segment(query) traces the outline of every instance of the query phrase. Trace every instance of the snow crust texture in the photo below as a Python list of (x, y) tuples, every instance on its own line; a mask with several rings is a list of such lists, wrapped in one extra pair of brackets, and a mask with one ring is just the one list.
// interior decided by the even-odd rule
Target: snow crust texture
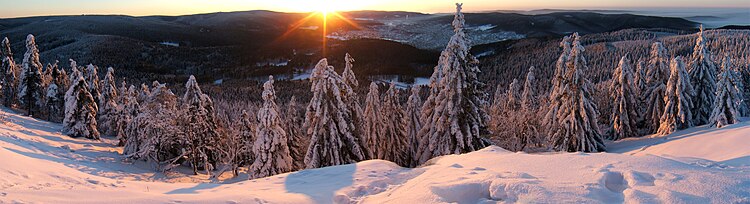
[(750, 199), (750, 123), (733, 124), (720, 129), (702, 126), (681, 131), (665, 136), (654, 135), (641, 138), (629, 138), (609, 144), (608, 153), (553, 153), (537, 154), (515, 153), (493, 146), (472, 153), (437, 157), (416, 168), (403, 168), (391, 162), (380, 160), (370, 160), (352, 164), (293, 172), (260, 179), (219, 181), (202, 178), (175, 178), (155, 172), (145, 163), (132, 164), (123, 160), (116, 145), (117, 139), (104, 138), (100, 141), (72, 138), (59, 133), (60, 125), (20, 116), (3, 109), (0, 113), (0, 175), (0, 203), (280, 203), (748, 203)]

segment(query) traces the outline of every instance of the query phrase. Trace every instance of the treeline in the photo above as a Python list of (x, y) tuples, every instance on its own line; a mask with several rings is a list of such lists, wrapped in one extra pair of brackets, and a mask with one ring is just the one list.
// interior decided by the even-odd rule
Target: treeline
[[(702, 29), (696, 34), (692, 51), (682, 56), (669, 53), (686, 53), (682, 51), (671, 51), (661, 42), (653, 42), (646, 57), (635, 59), (629, 54), (623, 54), (617, 63), (611, 63), (612, 69), (592, 69), (581, 53), (588, 50), (583, 47), (581, 37), (576, 34), (564, 38), (560, 45), (563, 51), (554, 66), (550, 84), (543, 86), (533, 85), (539, 81), (536, 68), (532, 67), (527, 73), (524, 82), (514, 79), (508, 86), (498, 85), (490, 108), (492, 137), (496, 144), (513, 151), (543, 151), (551, 149), (559, 151), (604, 151), (603, 139), (615, 140), (651, 134), (667, 135), (675, 131), (695, 126), (706, 125), (721, 127), (739, 122), (740, 117), (750, 115), (750, 107), (745, 99), (750, 97), (750, 92), (744, 84), (750, 83), (750, 71), (747, 66), (747, 55), (734, 60), (729, 53), (735, 52), (724, 47), (718, 48), (723, 55), (715, 55), (710, 51), (711, 43), (721, 40), (709, 41)], [(591, 73), (603, 72), (612, 70), (607, 79), (595, 84)], [(560, 135), (580, 135), (576, 141), (560, 140)], [(725, 40), (733, 44), (744, 44), (744, 40)], [(548, 86), (552, 87), (547, 91), (543, 88)], [(748, 52), (739, 49), (740, 54)], [(726, 31), (729, 36), (734, 32)]]

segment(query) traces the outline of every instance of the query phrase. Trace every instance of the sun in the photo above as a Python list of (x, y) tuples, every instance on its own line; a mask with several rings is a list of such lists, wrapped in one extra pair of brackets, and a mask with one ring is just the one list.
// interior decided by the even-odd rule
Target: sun
[(315, 1), (311, 1), (313, 2), (311, 6), (314, 12), (317, 12), (323, 15), (323, 16), (327, 16), (334, 13), (338, 10), (336, 5), (340, 2), (330, 0), (319, 0)]

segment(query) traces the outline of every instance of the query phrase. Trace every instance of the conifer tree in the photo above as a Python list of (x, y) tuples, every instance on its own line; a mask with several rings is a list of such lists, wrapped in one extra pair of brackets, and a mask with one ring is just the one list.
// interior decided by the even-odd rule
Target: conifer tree
[(2, 80), (2, 85), (4, 101), (4, 105), (7, 107), (12, 107), (17, 100), (17, 95), (18, 80), (16, 76), (17, 71), (17, 67), (13, 58), (13, 55), (8, 38), (4, 38), (2, 42), (2, 54), (0, 57), (2, 57), (1, 61), (2, 63), (2, 70), (0, 70), (3, 75)]
[(65, 117), (63, 123), (63, 130), (64, 134), (74, 137), (84, 137), (90, 139), (94, 139), (98, 140), (100, 135), (97, 129), (96, 116), (98, 108), (91, 95), (88, 91), (87, 82), (81, 77), (74, 83), (66, 93), (65, 98)]
[(656, 134), (667, 135), (677, 130), (685, 129), (693, 126), (692, 110), (693, 106), (692, 101), (692, 96), (694, 95), (694, 91), (684, 64), (682, 57), (678, 56), (671, 61), (670, 68), (671, 72), (669, 80), (666, 86), (665, 99), (665, 109), (660, 122), (660, 126)]
[(469, 53), (470, 43), (464, 30), (465, 19), (461, 10), (462, 4), (457, 4), (457, 10), (453, 24), (455, 33), (442, 53), (435, 71), (442, 74), (433, 74), (430, 85), (431, 91), (427, 101), (423, 106), (421, 120), (424, 124), (419, 132), (420, 144), (416, 157), (419, 165), (432, 158), (444, 155), (465, 153), (481, 149), (490, 144), (479, 136), (486, 130), (487, 115), (481, 107), (484, 102), (485, 93), (482, 92), (483, 84), (478, 81), (477, 75), (480, 71), (479, 62), (474, 56)]
[(559, 87), (552, 88), (557, 92), (550, 95), (556, 97), (550, 100), (560, 104), (551, 104), (554, 111), (553, 120), (556, 120), (555, 125), (550, 128), (552, 132), (551, 136), (552, 146), (554, 150), (573, 152), (577, 151), (588, 152), (599, 152), (605, 150), (605, 146), (600, 132), (598, 126), (598, 112), (596, 108), (596, 104), (591, 100), (592, 86), (590, 81), (585, 77), (583, 72), (589, 69), (583, 54), (585, 49), (580, 43), (580, 38), (576, 32), (572, 37), (573, 41), (571, 48), (569, 59), (565, 64), (566, 70)]
[(646, 77), (647, 89), (642, 93), (645, 100), (646, 110), (644, 114), (644, 119), (646, 122), (645, 127), (648, 133), (655, 133), (660, 126), (661, 118), (665, 109), (665, 103), (666, 85), (669, 78), (670, 70), (669, 59), (667, 55), (667, 51), (661, 43), (657, 42), (652, 44), (650, 55), (647, 66)]
[(513, 79), (513, 80), (509, 85), (509, 87), (506, 94), (507, 100), (505, 108), (507, 110), (517, 110), (519, 109), (521, 105), (521, 101), (522, 87), (518, 81), (517, 79)]
[(48, 114), (48, 120), (53, 121), (57, 121), (64, 116), (65, 101), (65, 88), (69, 86), (67, 77), (65, 71), (56, 66), (55, 65), (50, 75), (51, 80), (46, 92), (46, 106)]
[(611, 120), (612, 126), (611, 132), (609, 136), (611, 140), (617, 140), (629, 137), (638, 136), (637, 129), (637, 104), (636, 95), (630, 62), (627, 56), (621, 58), (618, 66), (613, 73), (610, 89), (611, 98), (614, 100)]
[(312, 85), (311, 89), (313, 96), (307, 108), (303, 130), (307, 134), (311, 141), (306, 153), (305, 162), (307, 168), (316, 168), (337, 165), (348, 164), (364, 160), (366, 159), (366, 151), (362, 148), (362, 144), (355, 133), (356, 129), (353, 118), (354, 112), (345, 101), (345, 95), (353, 91), (334, 70), (332, 66), (328, 66), (327, 59), (322, 59), (316, 66), (310, 78)]
[(715, 99), (716, 83), (716, 68), (709, 51), (705, 37), (703, 35), (703, 28), (701, 24), (701, 29), (696, 40), (696, 43), (690, 64), (689, 73), (692, 84), (696, 94), (693, 98), (692, 114), (695, 125), (703, 125), (707, 123), (710, 116)]
[(531, 66), (528, 71), (521, 96), (521, 115), (522, 113), (521, 122), (521, 129), (519, 134), (520, 138), (519, 142), (520, 144), (519, 150), (523, 150), (530, 145), (534, 145), (538, 146), (542, 145), (543, 141), (542, 133), (539, 128), (541, 124), (538, 118), (539, 105), (538, 101), (538, 97), (534, 88), (534, 84), (536, 83), (535, 72), (535, 67)]
[(421, 98), (419, 94), (420, 90), (420, 86), (413, 86), (411, 89), (411, 94), (408, 99), (406, 106), (405, 120), (407, 132), (407, 142), (408, 146), (407, 148), (410, 159), (409, 167), (414, 167), (418, 165), (415, 159), (416, 151), (418, 150), (419, 144), (418, 132), (420, 131), (422, 124), (420, 120), (420, 114), (421, 110), (422, 102)]
[(716, 127), (720, 128), (730, 124), (735, 124), (739, 122), (739, 106), (743, 103), (740, 90), (741, 84), (741, 79), (737, 78), (737, 75), (731, 65), (731, 60), (727, 56), (722, 65), (722, 72), (717, 83), (716, 100), (713, 106), (713, 110), (709, 122), (712, 127)]
[(26, 46), (27, 50), (24, 57), (20, 79), (19, 90), (18, 96), (20, 102), (27, 110), (30, 117), (37, 111), (39, 105), (43, 105), (44, 101), (42, 100), (43, 94), (43, 90), (41, 70), (43, 66), (39, 60), (39, 52), (33, 35), (29, 34), (26, 40)]
[(116, 131), (117, 121), (117, 112), (119, 104), (117, 102), (118, 95), (114, 77), (114, 69), (111, 67), (109, 67), (106, 75), (104, 80), (102, 84), (102, 93), (101, 97), (99, 113), (98, 112), (99, 119), (98, 117), (99, 130), (106, 135), (115, 135), (117, 130)]
[(240, 125), (239, 132), (242, 143), (241, 149), (243, 150), (244, 154), (242, 154), (241, 160), (237, 162), (241, 165), (246, 165), (249, 167), (254, 162), (255, 156), (254, 158), (253, 148), (256, 138), (255, 133), (256, 135), (257, 126), (256, 121), (257, 117), (251, 116), (246, 110), (242, 110), (240, 118)]
[(285, 117), (286, 121), (286, 131), (289, 139), (288, 144), (290, 151), (290, 156), (292, 157), (294, 166), (293, 170), (299, 170), (305, 168), (304, 162), (305, 152), (306, 148), (309, 144), (309, 139), (303, 136), (302, 128), (303, 122), (304, 116), (303, 118), (304, 113), (300, 107), (295, 96), (293, 96), (287, 106)]
[(104, 101), (102, 97), (100, 84), (100, 80), (98, 72), (99, 68), (94, 65), (90, 64), (86, 66), (85, 72), (82, 73), (89, 84), (90, 92), (94, 98), (94, 99), (99, 106), (100, 107), (105, 106), (101, 103)]
[(256, 130), (257, 137), (254, 143), (253, 150), (255, 157), (254, 161), (250, 168), (252, 172), (251, 178), (261, 178), (288, 172), (293, 170), (292, 158), (290, 154), (287, 135), (283, 128), (277, 104), (275, 103), (276, 97), (273, 85), (273, 78), (271, 75), (268, 81), (263, 85), (264, 89), (262, 96), (264, 101), (263, 105), (258, 112), (258, 118), (259, 124)]
[(536, 81), (535, 73), (536, 71), (534, 66), (531, 66), (529, 69), (524, 83), (523, 90), (520, 101), (522, 111), (523, 110), (527, 110), (533, 112), (535, 112), (538, 107), (538, 103), (537, 94), (534, 88)]
[(570, 57), (571, 51), (571, 40), (572, 40), (570, 36), (564, 36), (560, 44), (562, 51), (560, 56), (556, 62), (555, 66), (555, 70), (551, 80), (551, 88), (549, 94), (549, 107), (547, 107), (546, 113), (543, 119), (543, 123), (549, 132), (548, 134), (552, 134), (553, 129), (558, 123), (556, 116), (562, 105), (562, 103), (560, 100), (560, 95), (562, 91), (563, 83), (566, 83), (568, 79), (565, 78), (565, 73), (567, 73), (567, 64)]
[(203, 168), (208, 174), (214, 169), (219, 158), (217, 145), (219, 138), (218, 127), (213, 102), (210, 97), (202, 92), (194, 76), (191, 75), (185, 86), (186, 91), (182, 99), (182, 110), (184, 110), (181, 121), (187, 144), (188, 157), (195, 174), (197, 174), (199, 168)]
[(383, 127), (383, 119), (381, 113), (383, 111), (380, 106), (383, 103), (380, 99), (380, 95), (377, 84), (375, 82), (371, 82), (365, 103), (365, 107), (363, 117), (363, 122), (360, 140), (365, 144), (368, 158), (373, 159), (383, 159), (382, 157), (386, 151), (386, 144), (381, 143), (386, 140), (385, 139), (381, 128)]
[(128, 138), (128, 134), (126, 133), (127, 127), (138, 115), (140, 111), (140, 105), (136, 98), (136, 87), (131, 85), (129, 88), (124, 88), (119, 96), (121, 105), (117, 110), (117, 123), (115, 128), (116, 130), (116, 136), (119, 141), (117, 146), (124, 146)]
[(389, 88), (385, 94), (382, 101), (381, 112), (382, 123), (381, 130), (383, 138), (379, 142), (377, 145), (384, 146), (382, 153), (378, 156), (385, 160), (391, 161), (402, 166), (409, 167), (412, 159), (411, 157), (410, 157), (406, 125), (403, 123), (406, 117), (404, 111), (399, 103), (397, 89), (395, 83), (391, 82)]
[(192, 161), (191, 152), (187, 147), (191, 144), (185, 136), (183, 127), (178, 124), (178, 118), (184, 115), (176, 113), (177, 101), (177, 96), (163, 84), (154, 81), (154, 86), (150, 93), (140, 105), (139, 113), (127, 127), (126, 132), (127, 135), (125, 145), (123, 149), (123, 154), (126, 158), (145, 161), (158, 164), (162, 170), (168, 170), (187, 161)]

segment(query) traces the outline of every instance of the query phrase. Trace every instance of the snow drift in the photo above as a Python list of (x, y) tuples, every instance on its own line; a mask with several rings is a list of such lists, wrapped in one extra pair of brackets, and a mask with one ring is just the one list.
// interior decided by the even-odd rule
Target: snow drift
[(553, 153), (537, 154), (513, 153), (494, 146), (463, 155), (452, 155), (436, 158), (421, 167), (412, 169), (402, 168), (390, 162), (379, 160), (373, 160), (347, 165), (300, 171), (255, 180), (225, 181), (185, 176), (181, 173), (154, 173), (153, 167), (143, 163), (131, 163), (123, 160), (113, 138), (105, 138), (101, 141), (71, 138), (60, 134), (61, 125), (20, 116), (2, 109), (0, 134), (0, 202), (82, 203), (304, 203), (529, 203), (746, 203), (750, 201), (750, 123), (743, 123), (720, 129), (701, 127), (680, 131), (668, 136), (636, 138), (609, 144), (609, 153)]

